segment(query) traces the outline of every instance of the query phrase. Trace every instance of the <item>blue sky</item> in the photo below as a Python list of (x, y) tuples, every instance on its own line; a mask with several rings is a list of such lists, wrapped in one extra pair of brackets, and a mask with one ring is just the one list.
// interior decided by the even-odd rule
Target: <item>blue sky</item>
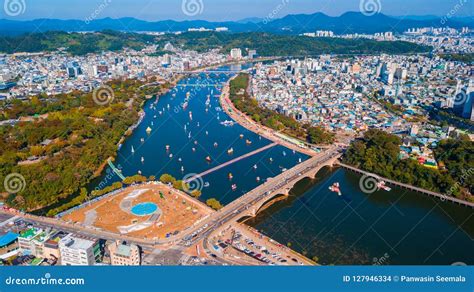
[[(114, 18), (125, 17), (133, 17), (146, 20), (154, 20), (173, 19), (177, 20), (192, 19), (202, 19), (215, 21), (232, 20), (237, 20), (249, 17), (265, 17), (276, 12), (277, 18), (289, 14), (323, 12), (330, 15), (339, 15), (347, 11), (359, 11), (360, 1), (379, 1), (382, 13), (390, 15), (435, 15), (442, 16), (454, 11), (457, 17), (474, 16), (474, 0), (0, 0), (4, 2), (24, 1), (26, 8), (21, 15), (11, 17), (5, 14), (5, 9), (1, 9), (0, 18), (28, 19), (43, 18), (74, 19), (85, 19), (98, 11), (98, 18), (110, 17)], [(200, 1), (204, 4), (201, 12), (194, 16), (185, 15), (182, 10), (182, 1)]]

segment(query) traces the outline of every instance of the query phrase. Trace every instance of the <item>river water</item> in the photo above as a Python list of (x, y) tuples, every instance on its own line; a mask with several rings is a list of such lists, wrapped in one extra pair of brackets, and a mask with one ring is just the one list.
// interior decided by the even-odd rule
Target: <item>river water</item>
[[(310, 257), (317, 256), (322, 264), (450, 264), (460, 262), (474, 265), (474, 218), (472, 210), (395, 188), (390, 192), (377, 192), (371, 195), (364, 194), (358, 187), (359, 176), (341, 169), (335, 170), (325, 170), (319, 173), (317, 179), (301, 181), (295, 188), (288, 199), (277, 203), (247, 223), (283, 244), (290, 244), (292, 248)], [(175, 89), (155, 100), (147, 101), (144, 110), (146, 115), (142, 122), (120, 148), (115, 164), (126, 177), (140, 172), (146, 176), (160, 176), (167, 173), (179, 179), (200, 173), (271, 143), (237, 124), (228, 127), (220, 123), (231, 120), (220, 107), (218, 97), (229, 76), (221, 74), (200, 75), (181, 80)], [(216, 197), (222, 204), (227, 204), (256, 187), (266, 179), (275, 176), (309, 157), (280, 146), (276, 146), (202, 177), (198, 184), (202, 191), (201, 201)], [(121, 179), (117, 176), (110, 176), (111, 170), (107, 169), (106, 173), (91, 186), (108, 185)], [(341, 183), (342, 197), (330, 192), (327, 188), (335, 182)], [(187, 108), (182, 107), (188, 94), (189, 98)], [(228, 155), (230, 147), (235, 151)], [(228, 67), (218, 69), (226, 71)], [(153, 130), (147, 134), (147, 128)], [(234, 183), (237, 188), (232, 190)]]
[[(223, 86), (230, 77), (223, 74), (212, 74), (208, 76), (202, 74), (181, 80), (176, 88), (159, 98), (158, 103), (150, 99), (145, 105), (144, 110), (146, 115), (140, 124), (121, 146), (115, 164), (125, 177), (135, 175), (140, 172), (145, 176), (154, 176), (158, 179), (162, 174), (170, 174), (178, 179), (188, 178), (194, 174), (198, 174), (270, 144), (272, 142), (249, 131), (237, 124), (226, 126), (221, 123), (232, 119), (221, 109), (218, 98)], [(308, 158), (307, 156), (278, 145), (202, 177), (202, 180), (195, 180), (202, 192), (201, 201), (216, 197), (222, 204), (227, 204), (264, 182), (267, 178), (276, 176), (285, 169), (289, 169)], [(98, 185), (108, 185), (121, 179), (117, 176), (104, 176), (93, 183), (94, 188)], [(188, 106), (184, 108), (184, 101), (189, 94)], [(233, 149), (233, 153), (228, 153), (228, 149)], [(111, 173), (111, 169), (107, 169), (106, 173)], [(228, 67), (218, 69), (225, 71)], [(232, 190), (234, 183), (237, 188)], [(152, 130), (149, 134), (147, 128)]]

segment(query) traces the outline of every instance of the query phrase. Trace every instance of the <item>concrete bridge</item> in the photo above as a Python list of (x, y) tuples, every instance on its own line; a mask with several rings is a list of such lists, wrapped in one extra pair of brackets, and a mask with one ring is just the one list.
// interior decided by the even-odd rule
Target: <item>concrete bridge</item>
[(236, 221), (243, 221), (257, 216), (262, 211), (269, 207), (276, 202), (287, 198), (290, 192), (298, 182), (306, 178), (312, 179), (316, 178), (317, 173), (324, 167), (331, 167), (335, 165), (342, 154), (329, 151), (320, 156), (316, 156), (274, 178), (270, 179), (264, 186), (263, 190), (256, 189), (240, 198), (244, 200), (247, 195), (251, 201), (242, 212), (241, 212), (233, 219)]
[(221, 226), (235, 222), (243, 221), (256, 216), (259, 212), (267, 207), (275, 201), (288, 196), (290, 191), (296, 183), (305, 178), (309, 178), (313, 179), (320, 170), (324, 167), (334, 165), (341, 156), (342, 149), (338, 147), (334, 147), (316, 155), (260, 185), (256, 188), (230, 203), (201, 222), (180, 235), (184, 242), (195, 243), (208, 237), (215, 230)]

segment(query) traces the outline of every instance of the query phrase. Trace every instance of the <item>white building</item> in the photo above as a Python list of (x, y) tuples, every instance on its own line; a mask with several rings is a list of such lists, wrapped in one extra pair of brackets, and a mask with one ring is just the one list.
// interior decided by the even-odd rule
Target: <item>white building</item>
[(94, 265), (96, 262), (96, 260), (100, 254), (100, 248), (97, 240), (91, 240), (78, 237), (72, 234), (70, 234), (65, 237), (59, 241), (59, 246), (61, 257), (61, 261), (62, 265)]
[(240, 48), (235, 48), (233, 49), (232, 49), (230, 53), (230, 57), (233, 59), (241, 59), (242, 57), (242, 52)]
[(138, 246), (133, 244), (129, 245), (118, 241), (113, 243), (108, 246), (109, 252), (110, 252), (111, 264), (115, 266), (136, 266), (140, 265), (140, 251)]

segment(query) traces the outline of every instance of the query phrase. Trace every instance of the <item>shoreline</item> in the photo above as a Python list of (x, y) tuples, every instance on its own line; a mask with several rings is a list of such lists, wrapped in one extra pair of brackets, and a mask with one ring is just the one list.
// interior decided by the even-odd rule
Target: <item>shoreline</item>
[(286, 141), (281, 137), (277, 137), (274, 133), (277, 131), (268, 128), (254, 121), (249, 117), (240, 111), (235, 107), (230, 99), (230, 82), (239, 75), (237, 75), (230, 79), (225, 86), (222, 93), (219, 98), (220, 103), (222, 107), (226, 114), (240, 125), (248, 130), (269, 140), (277, 143), (287, 148), (307, 155), (311, 157), (317, 155), (317, 152), (309, 148), (303, 148), (290, 142)]

